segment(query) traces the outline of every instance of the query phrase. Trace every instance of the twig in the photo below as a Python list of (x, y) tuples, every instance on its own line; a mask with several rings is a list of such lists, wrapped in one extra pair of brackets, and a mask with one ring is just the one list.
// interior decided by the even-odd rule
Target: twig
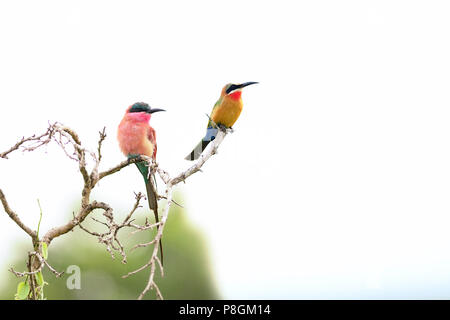
[(129, 165), (134, 163), (139, 162), (143, 160), (141, 157), (135, 157), (137, 158), (128, 159), (123, 161), (117, 165), (109, 169), (99, 173), (99, 180), (103, 179), (105, 177), (115, 173), (119, 171)]
[(100, 162), (102, 157), (101, 150), (102, 144), (105, 139), (107, 135), (106, 134), (106, 127), (104, 127), (102, 131), (99, 132), (100, 138), (98, 142), (97, 155), (98, 153), (98, 162)]
[[(55, 274), (56, 277), (60, 277), (65, 272), (59, 272), (54, 269), (41, 255), (41, 254), (35, 251), (33, 251), (28, 253), (29, 259), (29, 263), (28, 261), (30, 271), (18, 272), (11, 268), (8, 270), (18, 277), (22, 277), (32, 275), (34, 275), (38, 273), (43, 269), (44, 265), (48, 267), (51, 272)], [(33, 263), (32, 265), (31, 259), (32, 257), (36, 257), (39, 261), (39, 267), (32, 270), (31, 271)]]
[(28, 227), (21, 221), (19, 217), (10, 207), (2, 190), (0, 188), (0, 200), (2, 203), (3, 207), (5, 211), (14, 222), (23, 230), (33, 239), (33, 243), (37, 240), (37, 236), (36, 232), (32, 230)]
[(204, 164), (210, 157), (216, 153), (219, 146), (222, 142), (227, 134), (232, 130), (227, 128), (226, 131), (220, 129), (216, 137), (207, 147), (204, 151), (199, 158), (196, 163), (186, 170), (170, 180), (168, 183), (169, 185), (174, 186), (180, 182), (184, 181), (190, 176), (195, 173), (199, 171)]
[[(35, 135), (26, 138), (24, 137), (18, 142), (9, 149), (1, 153), (0, 154), (0, 158), (8, 159), (8, 154), (18, 149), (27, 142), (35, 142), (36, 144), (37, 145), (27, 147), (22, 150), (27, 151), (32, 151), (45, 144), (46, 144), (51, 141), (53, 130), (54, 123), (53, 125), (49, 125), (48, 129), (42, 134), (37, 136)], [(42, 140), (41, 139), (45, 137), (47, 137), (46, 139)]]

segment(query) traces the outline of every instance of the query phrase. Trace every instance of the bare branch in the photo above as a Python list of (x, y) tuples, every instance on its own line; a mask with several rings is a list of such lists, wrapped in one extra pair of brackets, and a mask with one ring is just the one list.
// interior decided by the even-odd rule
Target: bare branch
[(141, 199), (145, 196), (140, 192), (139, 193), (135, 193), (135, 197), (136, 201), (132, 209), (128, 215), (125, 218), (122, 223), (122, 225), (123, 225), (127, 224), (136, 210), (136, 209), (140, 207), (140, 203)]
[[(154, 259), (153, 261), (150, 265), (150, 272), (148, 281), (146, 286), (140, 295), (139, 294), (138, 300), (142, 300), (145, 295), (152, 287), (156, 285), (154, 281), (155, 269), (156, 269), (155, 266)], [(157, 245), (155, 245), (155, 248), (157, 248)]]
[(223, 130), (221, 129), (218, 133), (216, 137), (208, 146), (199, 158), (195, 164), (169, 181), (168, 184), (174, 186), (180, 182), (185, 181), (188, 177), (197, 172), (201, 170), (200, 169), (209, 158), (216, 153), (219, 146), (222, 142), (226, 135), (233, 130), (229, 129)]
[(139, 157), (135, 157), (137, 158), (129, 159), (125, 160), (120, 163), (117, 165), (109, 169), (99, 173), (99, 180), (103, 179), (105, 177), (115, 173), (119, 171), (129, 165), (135, 163), (139, 162), (143, 160), (143, 158)]
[[(24, 152), (25, 151), (32, 151), (50, 142), (52, 137), (53, 129), (53, 125), (49, 125), (48, 129), (42, 134), (37, 136), (35, 135), (25, 138), (24, 136), (22, 139), (9, 149), (1, 153), (0, 154), (0, 158), (8, 159), (8, 154), (18, 149), (28, 142), (34, 142), (35, 144), (31, 146), (27, 147), (23, 147)], [(46, 136), (46, 139), (42, 139), (45, 138)]]
[(90, 175), (90, 182), (92, 189), (99, 180), (99, 166), (102, 158), (101, 147), (102, 149), (102, 144), (106, 137), (106, 128), (104, 127), (102, 131), (99, 131), (99, 139), (97, 148), (97, 152), (96, 156), (95, 153), (93, 156), (95, 160), (95, 164), (93, 169)]
[(54, 273), (56, 277), (59, 277), (63, 275), (64, 273), (64, 271), (60, 272), (57, 271), (47, 262), (48, 261), (42, 258), (45, 264), (49, 269), (52, 273)]
[(3, 207), (5, 211), (14, 222), (32, 238), (34, 242), (35, 242), (37, 238), (37, 232), (32, 230), (22, 222), (19, 217), (10, 207), (2, 190), (0, 188), (0, 200), (2, 203)]
[(155, 243), (156, 241), (154, 238), (152, 241), (145, 243), (141, 243), (137, 244), (133, 247), (130, 250), (130, 252), (138, 248), (145, 247), (146, 247)]
[(102, 158), (101, 150), (102, 144), (105, 139), (107, 135), (106, 134), (106, 127), (104, 127), (102, 131), (99, 131), (99, 134), (100, 138), (98, 142), (97, 154), (98, 156), (98, 162), (100, 162)]
[(54, 269), (41, 255), (41, 254), (35, 251), (33, 251), (28, 253), (29, 259), (29, 268), (32, 269), (31, 262), (30, 258), (35, 257), (39, 260), (39, 267), (31, 271), (27, 271), (21, 272), (16, 271), (12, 268), (9, 269), (12, 273), (18, 277), (23, 277), (29, 275), (34, 275), (38, 273), (43, 269), (44, 265), (48, 267), (51, 272), (55, 274), (56, 277), (60, 277), (65, 272), (59, 272)]
[[(20, 148), (24, 151), (32, 151), (54, 140), (69, 158), (78, 162), (79, 170), (84, 182), (81, 200), (81, 207), (71, 220), (60, 226), (49, 229), (41, 240), (48, 245), (56, 238), (72, 230), (77, 226), (87, 233), (96, 237), (100, 243), (105, 244), (107, 250), (113, 259), (116, 251), (122, 256), (122, 262), (126, 264), (126, 256), (124, 248), (118, 237), (119, 231), (123, 228), (130, 228), (135, 229), (131, 234), (142, 231), (157, 228), (156, 234), (150, 242), (136, 244), (131, 250), (142, 247), (154, 246), (147, 262), (137, 269), (123, 276), (125, 278), (149, 268), (149, 276), (146, 286), (137, 299), (142, 299), (148, 291), (154, 288), (158, 299), (164, 299), (154, 279), (156, 270), (159, 269), (161, 276), (165, 276), (163, 266), (158, 256), (159, 247), (169, 213), (172, 204), (182, 206), (172, 199), (173, 189), (178, 183), (183, 182), (189, 177), (199, 171), (208, 159), (217, 152), (219, 146), (231, 129), (221, 128), (216, 137), (208, 146), (198, 160), (191, 166), (184, 171), (172, 178), (169, 173), (164, 170), (151, 158), (143, 155), (123, 161), (110, 169), (100, 172), (99, 168), (102, 157), (101, 148), (106, 136), (105, 128), (99, 132), (99, 138), (96, 152), (89, 151), (82, 146), (80, 138), (75, 131), (58, 123), (50, 124), (45, 134), (22, 139), (7, 151), (0, 153), (0, 157), (5, 158), (12, 152)], [(140, 206), (140, 201), (145, 196), (141, 193), (135, 194), (135, 203), (131, 210), (120, 224), (115, 221), (112, 208), (104, 202), (90, 201), (90, 195), (92, 190), (100, 180), (119, 171), (128, 165), (147, 160), (150, 172), (157, 173), (165, 185), (165, 195), (157, 198), (167, 200), (160, 221), (152, 224), (146, 219), (144, 224), (134, 223), (133, 215)], [(36, 251), (39, 240), (36, 232), (27, 227), (10, 207), (1, 189), (0, 190), (0, 199), (6, 212), (15, 223), (31, 236)], [(81, 223), (96, 209), (102, 209), (106, 222), (91, 218), (108, 229), (104, 233), (94, 232), (84, 227)], [(39, 252), (31, 252), (28, 257), (38, 259), (39, 265), (34, 266), (27, 272), (17, 272), (12, 269), (10, 270), (18, 276), (33, 275), (46, 266), (58, 277), (62, 274), (53, 269), (42, 257)], [(87, 165), (87, 155), (94, 161), (93, 169), (89, 172)]]
[[(171, 204), (172, 204), (172, 188), (168, 186), (166, 192), (167, 203), (164, 209), (162, 217), (160, 221), (160, 226), (158, 227), (158, 231), (153, 241), (154, 241), (153, 251), (151, 256), (149, 260), (145, 265), (138, 269), (124, 276), (124, 278), (136, 273), (150, 266), (150, 272), (149, 279), (146, 286), (138, 298), (140, 301), (150, 289), (156, 285), (154, 282), (154, 275), (156, 270), (155, 266), (159, 247), (159, 243), (161, 239), (163, 232), (164, 226), (167, 220)], [(163, 268), (160, 263), (161, 272), (163, 275)]]
[(81, 223), (93, 210), (98, 209), (102, 209), (106, 211), (112, 210), (107, 203), (94, 201), (85, 207), (80, 210), (78, 214), (71, 220), (67, 223), (61, 226), (50, 229), (44, 236), (41, 240), (49, 245), (54, 238), (62, 235), (70, 231), (75, 227)]
[(153, 280), (153, 288), (155, 288), (156, 294), (158, 300), (164, 300), (164, 299), (159, 288), (155, 282)]
[(139, 233), (137, 232), (144, 231), (150, 229), (154, 229), (154, 228), (159, 226), (161, 224), (160, 222), (152, 224), (150, 224), (147, 220), (146, 223), (143, 225), (139, 225), (131, 223), (131, 222), (123, 226), (127, 226), (132, 227), (138, 230), (133, 231), (132, 234)]
[(133, 224), (132, 216), (140, 205), (140, 200), (144, 197), (142, 193), (136, 193), (135, 196), (136, 201), (131, 211), (125, 218), (121, 224), (117, 224), (114, 220), (113, 213), (112, 209), (105, 206), (101, 208), (105, 210), (103, 214), (106, 218), (108, 222), (103, 222), (96, 219), (92, 217), (93, 220), (105, 226), (109, 231), (102, 233), (93, 232), (83, 227), (81, 223), (78, 224), (81, 229), (86, 232), (92, 235), (97, 237), (99, 242), (105, 244), (109, 253), (113, 259), (115, 258), (113, 251), (117, 251), (122, 257), (122, 263), (126, 263), (127, 261), (126, 255), (123, 246), (118, 238), (118, 233), (122, 228), (126, 227), (130, 227), (135, 228), (141, 230), (145, 230), (149, 228), (153, 228), (155, 225), (150, 225), (146, 222), (144, 226), (137, 225)]

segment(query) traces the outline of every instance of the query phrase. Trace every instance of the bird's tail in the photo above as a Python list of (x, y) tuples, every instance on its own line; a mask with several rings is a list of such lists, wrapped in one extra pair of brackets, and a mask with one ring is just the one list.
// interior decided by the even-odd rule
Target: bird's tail
[(206, 134), (202, 139), (196, 146), (196, 147), (183, 159), (192, 161), (198, 159), (202, 153), (206, 148), (210, 142), (214, 140), (217, 135), (219, 129), (218, 128), (208, 127), (207, 130)]
[[(144, 177), (145, 182), (146, 186), (147, 196), (149, 207), (154, 213), (155, 218), (155, 222), (157, 223), (159, 222), (158, 209), (158, 194), (156, 188), (156, 182), (153, 174), (149, 176), (148, 173), (148, 168), (145, 162), (137, 162), (136, 165), (141, 173)], [(162, 239), (160, 239), (159, 242), (161, 261), (162, 266), (163, 264), (163, 254)], [(158, 224), (157, 230), (159, 230), (159, 226)]]

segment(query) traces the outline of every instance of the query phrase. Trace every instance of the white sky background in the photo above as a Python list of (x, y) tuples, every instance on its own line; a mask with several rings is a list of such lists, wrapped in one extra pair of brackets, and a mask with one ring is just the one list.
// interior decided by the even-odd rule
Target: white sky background
[[(159, 163), (173, 174), (190, 165), (183, 158), (204, 134), (207, 116), (226, 82), (260, 81), (243, 91), (244, 109), (233, 134), (227, 137), (216, 156), (182, 188), (189, 216), (204, 233), (212, 253), (214, 271), (223, 298), (450, 298), (450, 150), (450, 91), (450, 8), (447, 1), (25, 1), (0, 2), (0, 151), (5, 150), (22, 136), (44, 130), (48, 120), (56, 120), (76, 129), (84, 142), (95, 148), (99, 129), (106, 125), (109, 136), (104, 145), (104, 169), (123, 160), (115, 139), (116, 129), (126, 107), (140, 100), (169, 111), (155, 114), (150, 124), (157, 130)], [(42, 231), (65, 221), (81, 189), (81, 180), (75, 163), (66, 159), (56, 147), (49, 147), (46, 153), (12, 154), (9, 160), (0, 160), (0, 185), (14, 209), (30, 226), (38, 223), (37, 197), (45, 212)], [(93, 196), (125, 212), (132, 204), (134, 191), (145, 191), (139, 173), (132, 167), (103, 181)], [(0, 214), (1, 268), (7, 269), (6, 259), (12, 251), (12, 243), (25, 235), (4, 214)]]

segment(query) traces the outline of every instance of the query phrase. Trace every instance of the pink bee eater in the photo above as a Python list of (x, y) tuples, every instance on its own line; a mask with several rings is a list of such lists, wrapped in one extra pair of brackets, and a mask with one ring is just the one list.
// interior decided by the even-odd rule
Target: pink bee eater
[[(117, 137), (121, 151), (130, 159), (143, 155), (156, 159), (157, 147), (155, 130), (150, 126), (149, 122), (153, 113), (166, 110), (156, 108), (152, 108), (146, 103), (142, 102), (138, 102), (127, 108), (124, 116), (119, 125)], [(155, 188), (156, 184), (152, 184), (150, 179), (154, 179), (154, 173), (150, 172), (146, 162), (144, 161), (135, 163), (143, 177), (145, 182), (149, 207), (154, 213), (156, 223), (159, 223), (158, 212), (158, 204), (157, 191)], [(161, 264), (163, 261), (162, 243), (160, 239)]]

